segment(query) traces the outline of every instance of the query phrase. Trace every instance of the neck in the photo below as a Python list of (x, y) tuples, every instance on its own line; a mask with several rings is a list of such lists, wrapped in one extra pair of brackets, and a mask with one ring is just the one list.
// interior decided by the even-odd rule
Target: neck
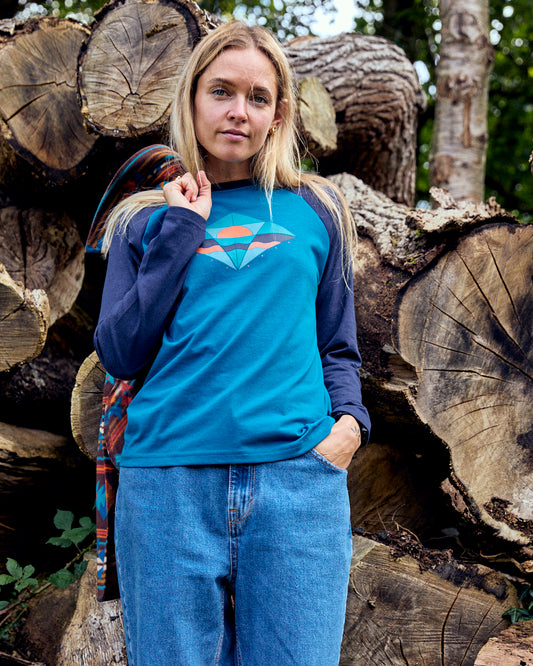
[(221, 183), (249, 179), (251, 177), (250, 162), (239, 162), (235, 163), (229, 162), (220, 163), (213, 160), (206, 160), (206, 175), (211, 183)]

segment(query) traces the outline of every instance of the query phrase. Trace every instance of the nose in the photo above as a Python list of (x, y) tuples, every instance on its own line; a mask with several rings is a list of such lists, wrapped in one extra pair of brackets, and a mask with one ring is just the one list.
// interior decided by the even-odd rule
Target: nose
[(245, 121), (247, 118), (247, 108), (246, 99), (241, 96), (235, 96), (228, 112), (228, 117), (233, 120), (241, 121)]

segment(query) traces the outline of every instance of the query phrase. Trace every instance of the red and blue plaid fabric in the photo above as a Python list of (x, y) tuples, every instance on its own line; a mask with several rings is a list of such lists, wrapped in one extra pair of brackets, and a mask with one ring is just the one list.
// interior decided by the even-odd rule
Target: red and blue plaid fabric
[[(118, 598), (119, 594), (116, 567), (113, 530), (116, 495), (118, 489), (120, 457), (124, 443), (124, 433), (127, 422), (127, 408), (134, 396), (142, 380), (118, 380), (107, 374), (105, 379), (98, 442), (96, 469), (97, 478), (96, 491), (97, 569), (97, 599), (101, 601)], [(157, 144), (146, 148), (136, 153), (122, 165), (113, 178), (100, 203), (93, 220), (86, 245), (87, 252), (100, 252), (108, 214), (121, 199), (141, 189), (154, 188), (184, 172), (178, 155), (166, 146)]]

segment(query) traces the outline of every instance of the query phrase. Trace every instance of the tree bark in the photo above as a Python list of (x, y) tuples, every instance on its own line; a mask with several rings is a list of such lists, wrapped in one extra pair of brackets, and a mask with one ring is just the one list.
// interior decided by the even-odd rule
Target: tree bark
[(161, 130), (168, 120), (171, 102), (174, 98), (177, 81), (194, 45), (215, 25), (216, 20), (199, 9), (198, 5), (190, 0), (158, 0), (151, 2), (136, 0), (116, 0), (102, 9), (92, 30), (90, 38), (80, 53), (78, 81), (83, 116), (90, 127), (100, 134), (113, 137), (134, 137), (150, 132)]
[(354, 174), (376, 190), (384, 193), (393, 200), (410, 205), (414, 203), (416, 168), (416, 136), (418, 113), (425, 105), (425, 100), (414, 68), (401, 49), (384, 39), (354, 34), (343, 34), (326, 38), (298, 38), (284, 46), (297, 78), (317, 77), (331, 96), (336, 114), (338, 131), (337, 151), (330, 157), (320, 159), (320, 171), (324, 174), (346, 171)]
[(1, 184), (6, 188), (15, 177), (13, 165), (20, 158), (30, 163), (38, 176), (47, 184), (63, 185), (69, 178), (78, 176), (83, 170), (85, 162), (97, 138), (86, 133), (77, 100), (76, 91), (76, 69), (78, 53), (82, 43), (90, 35), (87, 27), (72, 20), (47, 17), (16, 24), (9, 20), (0, 24), (0, 121), (1, 141), (0, 146)]
[(448, 552), (425, 550), (405, 532), (386, 536), (387, 546), (359, 536), (354, 537), (354, 554), (351, 567), (346, 619), (340, 666), (366, 666), (370, 664), (433, 666), (437, 664), (457, 664), (472, 666), (479, 649), (490, 638), (509, 625), (501, 616), (503, 612), (517, 604), (516, 591), (505, 577), (485, 567), (463, 564), (454, 560)]
[(106, 666), (110, 664), (127, 664), (127, 660), (123, 629), (122, 612), (120, 601), (97, 602), (95, 594), (96, 584), (96, 560), (91, 560), (82, 578), (77, 599), (76, 608), (72, 619), (61, 638), (57, 656), (56, 666), (70, 666), (74, 664), (81, 666)]
[(533, 620), (516, 623), (496, 636), (490, 638), (486, 645), (480, 651), (475, 661), (474, 666), (522, 666), (533, 663)]
[(121, 603), (117, 600), (100, 603), (96, 601), (95, 593), (96, 583), (96, 560), (88, 554), (88, 567), (79, 581), (75, 581), (66, 589), (49, 589), (30, 602), (28, 613), (25, 618), (17, 644), (24, 652), (46, 662), (50, 666), (108, 666), (112, 664), (127, 664), (126, 650), (124, 640)]
[(442, 25), (439, 63), (437, 67), (437, 89), (432, 151), (430, 159), (430, 178), (432, 185), (448, 189), (457, 201), (467, 200), (482, 201), (484, 196), (485, 156), (488, 139), (487, 119), (488, 101), (488, 83), (493, 61), (493, 50), (488, 39), (488, 0), (440, 0), (440, 13)]

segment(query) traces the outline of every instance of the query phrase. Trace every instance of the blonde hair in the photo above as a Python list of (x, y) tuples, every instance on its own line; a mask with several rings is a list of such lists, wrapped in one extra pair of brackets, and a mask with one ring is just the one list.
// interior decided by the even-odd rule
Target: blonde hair
[[(194, 103), (198, 79), (207, 68), (224, 50), (255, 48), (268, 57), (276, 72), (278, 93), (276, 103), (277, 110), (282, 109), (282, 121), (276, 132), (269, 133), (262, 147), (251, 160), (251, 177), (264, 191), (269, 201), (275, 188), (299, 189), (303, 185), (308, 186), (336, 221), (340, 235), (345, 267), (349, 266), (355, 257), (356, 245), (355, 225), (344, 197), (338, 188), (329, 181), (313, 173), (302, 173), (298, 148), (298, 135), (296, 127), (296, 97), (292, 72), (288, 61), (279, 42), (269, 31), (259, 26), (249, 26), (239, 21), (229, 21), (218, 27), (201, 40), (192, 53), (189, 61), (180, 78), (172, 105), (169, 124), (170, 146), (179, 154), (185, 169), (195, 175), (205, 168), (202, 152), (197, 140), (194, 123)], [(102, 252), (107, 253), (115, 231), (124, 231), (130, 220), (140, 207), (166, 203), (161, 189), (137, 192), (121, 202), (114, 208), (107, 221)]]

